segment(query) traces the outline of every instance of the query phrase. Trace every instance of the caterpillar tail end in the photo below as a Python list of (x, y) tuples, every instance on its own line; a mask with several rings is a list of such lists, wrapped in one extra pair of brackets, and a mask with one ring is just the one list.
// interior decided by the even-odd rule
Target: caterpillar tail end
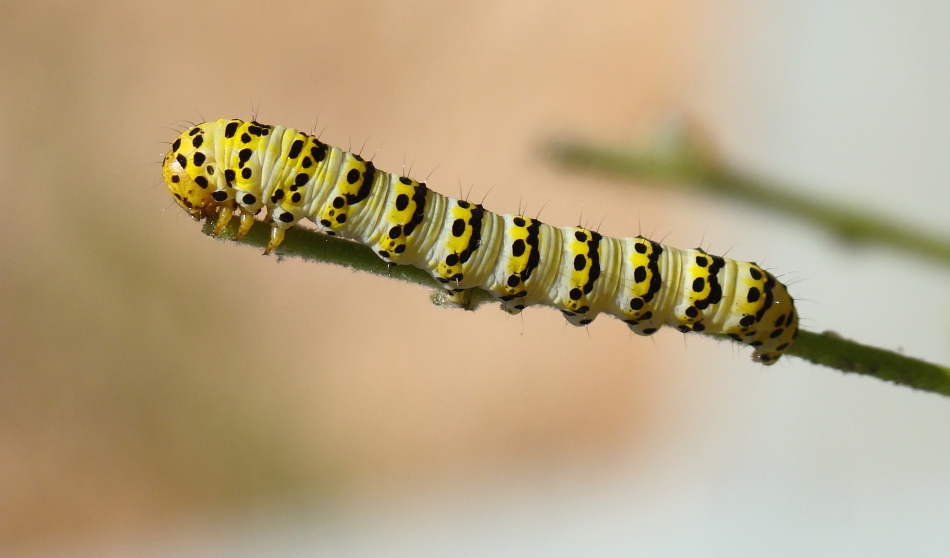
[(795, 318), (793, 327), (774, 329), (771, 334), (779, 333), (773, 337), (766, 343), (755, 348), (752, 357), (752, 361), (768, 366), (774, 365), (786, 352), (793, 344), (798, 335), (798, 331), (797, 316), (792, 316)]
[(269, 242), (264, 251), (264, 256), (269, 254), (280, 245), (283, 240), (285, 235), (285, 230), (277, 226), (273, 226), (271, 229), (271, 237)]

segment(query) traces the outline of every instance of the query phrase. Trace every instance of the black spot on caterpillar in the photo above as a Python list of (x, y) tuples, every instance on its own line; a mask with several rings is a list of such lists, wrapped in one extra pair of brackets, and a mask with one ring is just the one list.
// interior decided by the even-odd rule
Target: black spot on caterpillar
[(413, 265), (428, 271), (447, 291), (449, 300), (465, 305), (468, 290), (480, 286), (500, 300), (504, 310), (514, 315), (531, 304), (547, 304), (559, 308), (572, 325), (587, 325), (602, 311), (620, 318), (638, 335), (651, 335), (666, 323), (684, 332), (699, 331), (724, 334), (754, 348), (754, 360), (772, 365), (792, 343), (798, 333), (798, 316), (785, 286), (756, 264), (710, 255), (700, 249), (681, 250), (641, 237), (614, 239), (580, 227), (557, 228), (523, 215), (498, 215), (470, 202), (446, 197), (409, 178), (376, 170), (372, 163), (294, 129), (237, 120), (220, 120), (198, 124), (180, 135), (163, 161), (163, 176), (176, 202), (196, 219), (218, 213), (216, 233), (220, 233), (236, 212), (240, 213), (239, 239), (254, 225), (254, 218), (263, 208), (270, 219), (271, 235), (265, 254), (279, 246), (286, 230), (305, 218), (314, 222), (323, 232), (365, 244), (388, 263)]

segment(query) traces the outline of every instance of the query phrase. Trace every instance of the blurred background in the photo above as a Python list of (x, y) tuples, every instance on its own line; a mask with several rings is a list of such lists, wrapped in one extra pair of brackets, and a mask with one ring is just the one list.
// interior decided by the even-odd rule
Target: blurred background
[(609, 317), (578, 330), (547, 308), (512, 318), (490, 307), (471, 313), (435, 308), (422, 288), (332, 267), (262, 256), (254, 249), (209, 239), (170, 201), (158, 165), (181, 122), (257, 115), (262, 122), (322, 130), (325, 142), (374, 153), (378, 168), (399, 171), (404, 163), (441, 193), (468, 192), (497, 212), (538, 211), (552, 225), (586, 222), (615, 237), (645, 233), (679, 248), (697, 247), (766, 265), (792, 285), (805, 325), (944, 364), (950, 362), (950, 270), (893, 252), (843, 245), (801, 222), (691, 193), (641, 188), (559, 171), (539, 154), (540, 143), (558, 133), (632, 144), (662, 118), (682, 114), (703, 124), (727, 162), (842, 204), (873, 209), (950, 235), (950, 4), (939, 2), (782, 1), (406, 2), (7, 2), (0, 6), (0, 550), (3, 556), (411, 556), (636, 555), (647, 556), (938, 556), (950, 551), (950, 400), (786, 358), (770, 369), (751, 363), (749, 350), (668, 329), (646, 340)]

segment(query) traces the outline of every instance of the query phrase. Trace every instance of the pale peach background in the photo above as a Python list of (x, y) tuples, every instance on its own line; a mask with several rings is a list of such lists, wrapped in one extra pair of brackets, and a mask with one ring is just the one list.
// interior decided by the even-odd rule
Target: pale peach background
[(582, 220), (610, 235), (650, 234), (679, 247), (703, 246), (788, 273), (808, 326), (948, 363), (947, 271), (933, 265), (837, 244), (799, 223), (689, 193), (662, 193), (559, 172), (537, 154), (541, 140), (561, 132), (627, 143), (664, 116), (686, 114), (705, 124), (728, 160), (830, 196), (947, 231), (950, 130), (950, 11), (936, 3), (708, 2), (170, 2), (9, 2), (0, 8), (0, 486), (0, 552), (57, 554), (113, 547), (118, 555), (187, 552), (233, 555), (234, 532), (264, 542), (276, 528), (302, 554), (491, 554), (546, 545), (568, 554), (646, 551), (660, 555), (830, 553), (946, 549), (950, 490), (950, 402), (788, 359), (769, 370), (751, 363), (747, 351), (671, 331), (641, 340), (610, 318), (576, 330), (550, 309), (511, 318), (491, 308), (468, 314), (434, 308), (421, 288), (335, 268), (262, 257), (252, 249), (210, 241), (170, 202), (157, 165), (179, 121), (249, 116), (254, 107), (263, 122), (321, 129), (328, 142), (375, 151), (379, 168), (397, 170), (405, 163), (443, 193), (466, 191), (499, 212), (543, 209), (546, 222), (568, 224)]

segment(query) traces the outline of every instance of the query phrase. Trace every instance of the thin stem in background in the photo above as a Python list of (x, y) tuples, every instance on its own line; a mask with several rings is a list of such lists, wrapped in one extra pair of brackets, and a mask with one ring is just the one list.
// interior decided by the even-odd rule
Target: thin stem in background
[(703, 156), (690, 138), (685, 134), (659, 149), (627, 150), (607, 147), (576, 139), (549, 142), (544, 150), (551, 160), (570, 169), (593, 172), (626, 181), (643, 181), (657, 185), (691, 185), (712, 194), (786, 214), (809, 222), (851, 243), (863, 242), (898, 249), (903, 254), (913, 254), (950, 266), (950, 238), (872, 213), (836, 205), (805, 195), (794, 193), (796, 189), (751, 176), (719, 164), (714, 157)]
[[(922, 390), (950, 396), (950, 369), (892, 352), (856, 343), (829, 332), (819, 334), (802, 330), (796, 342), (786, 354), (845, 372), (861, 374)], [(335, 238), (298, 226), (288, 231), (284, 241), (276, 251), (279, 257), (297, 257), (308, 261), (328, 263), (438, 289), (437, 283), (426, 271), (410, 266), (388, 266), (369, 248), (358, 243)], [(264, 249), (269, 239), (269, 226), (257, 223), (244, 238), (238, 241), (232, 240), (237, 228), (237, 220), (233, 220), (220, 238)], [(472, 309), (495, 300), (488, 292), (475, 288), (472, 298)], [(215, 222), (212, 218), (204, 224), (203, 231), (210, 236)]]

